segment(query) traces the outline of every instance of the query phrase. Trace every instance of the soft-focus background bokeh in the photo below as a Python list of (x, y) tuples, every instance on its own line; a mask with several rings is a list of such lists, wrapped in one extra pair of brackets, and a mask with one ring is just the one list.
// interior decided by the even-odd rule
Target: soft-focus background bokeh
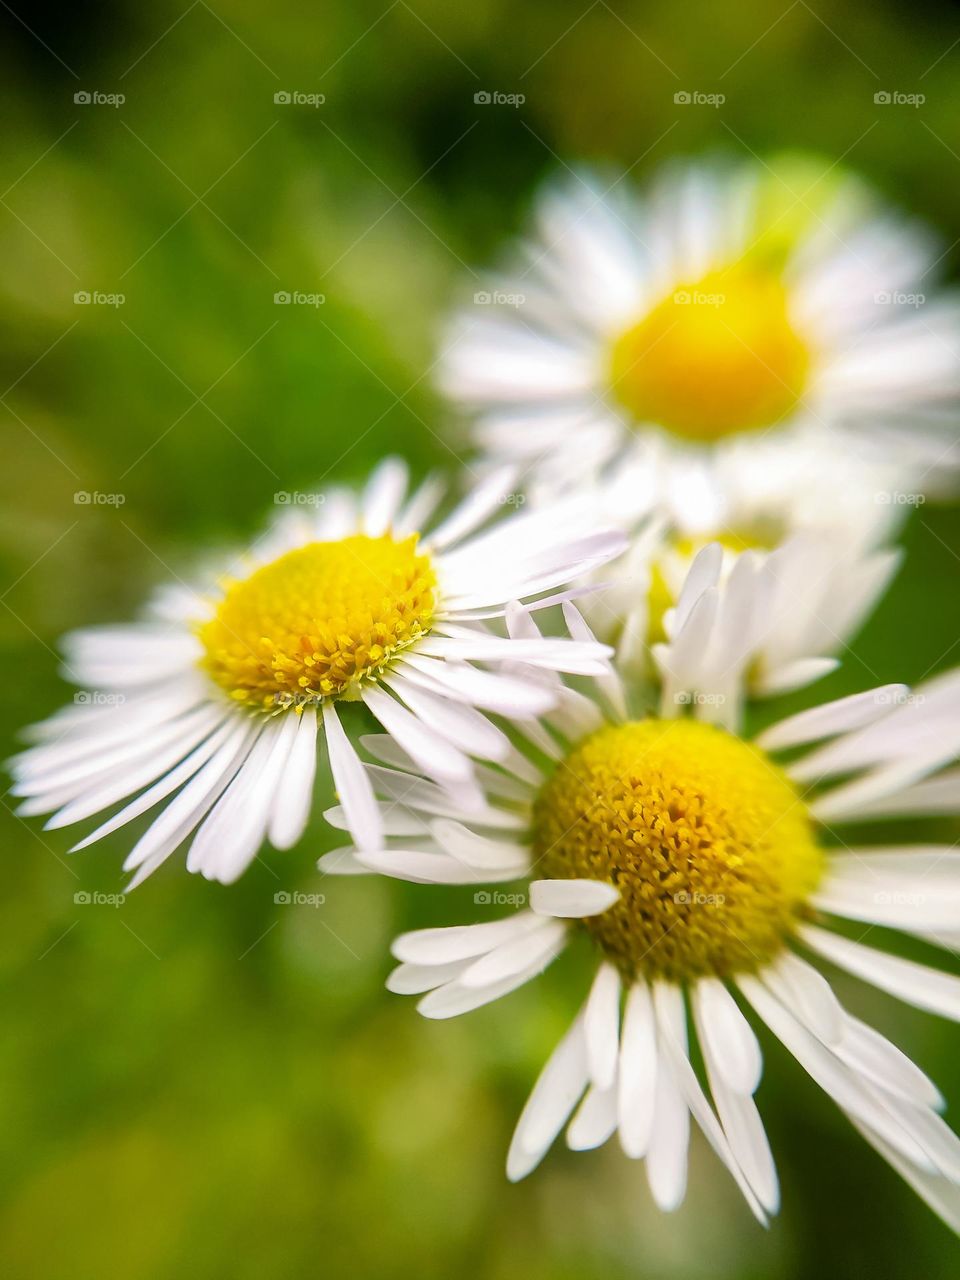
[[(429, 388), (438, 316), (521, 220), (535, 182), (573, 158), (635, 167), (638, 176), (671, 154), (719, 148), (735, 155), (801, 146), (860, 169), (896, 201), (941, 226), (948, 274), (958, 263), (960, 11), (938, 3), (672, 0), (484, 0), (452, 5), (438, 1), (166, 0), (55, 7), (9, 0), (0, 76), (4, 144), (0, 170), (0, 659), (4, 754), (14, 749), (16, 727), (52, 711), (69, 692), (57, 679), (56, 637), (74, 625), (129, 618), (153, 583), (186, 571), (194, 554), (249, 534), (273, 508), (274, 495), (359, 477), (388, 450), (402, 450), (416, 469), (458, 465), (463, 446)], [(957, 1244), (774, 1045), (760, 1096), (781, 1170), (785, 1211), (767, 1234), (755, 1226), (729, 1178), (697, 1137), (687, 1204), (669, 1219), (652, 1210), (641, 1170), (610, 1149), (575, 1158), (558, 1149), (529, 1183), (508, 1187), (502, 1167), (512, 1123), (540, 1065), (586, 988), (584, 957), (573, 954), (532, 987), (461, 1021), (428, 1024), (383, 988), (389, 937), (400, 928), (490, 917), (469, 893), (320, 878), (313, 865), (327, 838), (316, 821), (296, 851), (269, 854), (229, 891), (187, 876), (178, 857), (120, 906), (81, 899), (119, 893), (127, 835), (70, 858), (71, 835), (15, 819), (5, 799), (0, 909), (0, 1276), (57, 1280), (344, 1276), (553, 1280), (941, 1277), (956, 1273)], [(924, 675), (960, 659), (960, 522), (955, 511), (926, 505), (913, 514), (901, 578), (825, 694)], [(850, 1006), (899, 1038), (960, 1105), (959, 1039), (950, 1027), (841, 981)], [(721, 106), (674, 103), (680, 92), (725, 95)], [(924, 95), (921, 105), (875, 102), (882, 92)], [(482, 93), (524, 96), (519, 105), (474, 100)], [(325, 901), (276, 902), (276, 894), (324, 895)], [(314, 297), (277, 305), (277, 291)]]

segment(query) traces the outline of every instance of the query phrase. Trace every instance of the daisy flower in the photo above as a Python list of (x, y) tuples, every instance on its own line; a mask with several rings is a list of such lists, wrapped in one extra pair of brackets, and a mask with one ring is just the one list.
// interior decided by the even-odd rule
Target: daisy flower
[[(694, 662), (698, 673), (709, 659), (720, 673), (729, 716), (736, 722), (742, 694), (765, 697), (795, 689), (829, 673), (840, 664), (837, 657), (881, 598), (900, 562), (901, 550), (877, 544), (891, 531), (893, 507), (879, 504), (858, 477), (841, 487), (842, 467), (815, 486), (826, 506), (803, 510), (804, 486), (799, 483), (793, 504), (727, 501), (728, 524), (710, 538), (690, 527), (652, 522), (633, 536), (629, 550), (605, 575), (604, 589), (583, 598), (586, 615), (599, 637), (616, 645), (619, 670), (643, 677), (656, 675), (655, 660), (669, 644), (683, 661), (682, 631), (699, 596), (710, 592), (700, 609), (719, 607), (709, 626), (714, 635), (696, 643)], [(718, 594), (733, 575), (733, 591)], [(827, 499), (832, 489), (837, 504)]]
[[(924, 1010), (960, 1020), (960, 979), (849, 936), (879, 925), (947, 948), (960, 942), (960, 853), (942, 846), (847, 847), (834, 830), (867, 817), (945, 814), (960, 809), (960, 775), (950, 765), (960, 753), (960, 672), (940, 677), (910, 693), (902, 684), (878, 688), (794, 714), (751, 740), (724, 724), (723, 694), (710, 689), (716, 668), (708, 661), (695, 681), (700, 698), (666, 700), (659, 715), (631, 719), (618, 677), (607, 674), (586, 693), (563, 687), (557, 707), (535, 726), (519, 726), (529, 743), (523, 768), (483, 770), (487, 808), (466, 818), (388, 742), (380, 754), (391, 766), (370, 768), (390, 839), (380, 851), (358, 849), (323, 860), (329, 870), (372, 871), (426, 883), (476, 883), (528, 877), (527, 908), (485, 923), (421, 930), (397, 938), (390, 990), (422, 995), (418, 1009), (428, 1018), (445, 1019), (488, 1004), (531, 981), (581, 935), (593, 946), (596, 975), (579, 1011), (542, 1071), (517, 1125), (506, 1164), (510, 1180), (530, 1174), (562, 1131), (574, 1151), (598, 1147), (616, 1134), (627, 1157), (644, 1160), (653, 1200), (665, 1211), (677, 1208), (685, 1196), (691, 1119), (702, 1131), (761, 1222), (778, 1209), (778, 1177), (755, 1099), (764, 1061), (754, 1022), (764, 1024), (865, 1137), (942, 1217), (960, 1231), (960, 1142), (938, 1114), (943, 1104), (935, 1085), (894, 1044), (842, 1006), (822, 968), (824, 961)], [(519, 608), (509, 616), (513, 635), (529, 637), (536, 626)], [(585, 635), (583, 621), (570, 604), (565, 606), (573, 635)], [(698, 1042), (703, 1071), (692, 1065), (690, 1035)], [(693, 639), (685, 670), (693, 674)]]
[(843, 446), (861, 456), (894, 462), (903, 482), (929, 488), (955, 437), (960, 376), (960, 308), (952, 295), (930, 295), (941, 249), (924, 228), (887, 209), (861, 182), (795, 157), (761, 165), (694, 163), (668, 167), (639, 195), (581, 174), (547, 187), (537, 201), (533, 226), (512, 263), (450, 323), (440, 370), (441, 390), (476, 417), (475, 438), (490, 459), (518, 461), (547, 491), (565, 488), (623, 458), (638, 457), (658, 473), (661, 491), (691, 454), (725, 455), (747, 466), (758, 447), (783, 449), (798, 442), (818, 449), (825, 468)]
[(533, 669), (597, 672), (609, 651), (594, 642), (564, 638), (515, 641), (492, 633), (480, 619), (502, 615), (506, 602), (538, 597), (595, 568), (623, 549), (622, 534), (583, 527), (574, 511), (521, 512), (480, 529), (504, 504), (504, 474), (488, 476), (450, 515), (425, 532), (442, 491), (432, 480), (408, 497), (406, 467), (390, 459), (376, 470), (361, 497), (339, 488), (285, 514), (217, 580), (161, 592), (140, 623), (80, 631), (66, 638), (66, 675), (83, 688), (74, 703), (31, 731), (36, 744), (11, 762), (22, 815), (53, 813), (46, 827), (61, 828), (128, 801), (74, 848), (86, 847), (159, 805), (158, 813), (123, 863), (137, 885), (192, 834), (187, 869), (227, 884), (243, 873), (265, 839), (284, 850), (300, 839), (311, 808), (319, 735), (324, 736), (333, 779), (354, 837), (373, 848), (382, 841), (381, 819), (366, 772), (340, 721), (340, 704), (359, 700), (417, 765), (468, 809), (480, 799), (473, 773), (475, 758), (508, 763), (514, 751), (507, 737), (482, 712), (534, 717), (548, 708), (553, 696), (548, 686), (512, 675), (504, 664), (521, 659)]

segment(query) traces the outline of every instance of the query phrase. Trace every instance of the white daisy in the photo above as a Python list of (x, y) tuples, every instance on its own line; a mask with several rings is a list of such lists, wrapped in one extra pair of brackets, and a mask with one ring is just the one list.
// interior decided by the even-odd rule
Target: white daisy
[[(709, 720), (724, 718), (720, 700), (700, 700), (695, 720), (685, 700), (665, 704), (661, 717), (627, 718), (622, 687), (608, 674), (593, 698), (569, 689), (538, 727), (518, 726), (530, 738), (525, 767), (483, 770), (487, 809), (465, 818), (388, 742), (381, 754), (393, 767), (369, 769), (390, 839), (383, 850), (340, 852), (321, 861), (329, 870), (372, 871), (429, 883), (479, 883), (529, 876), (528, 908), (500, 920), (406, 933), (393, 946), (400, 964), (387, 983), (397, 993), (424, 993), (419, 1011), (438, 1020), (479, 1008), (532, 980), (578, 935), (587, 935), (596, 953), (595, 979), (577, 1016), (546, 1065), (520, 1118), (508, 1156), (508, 1177), (519, 1180), (537, 1166), (564, 1127), (570, 1149), (592, 1149), (616, 1134), (627, 1157), (644, 1159), (653, 1200), (667, 1211), (684, 1199), (691, 1115), (761, 1221), (778, 1209), (778, 1178), (754, 1097), (761, 1080), (762, 1056), (750, 1009), (842, 1109), (865, 1137), (942, 1217), (960, 1231), (960, 1142), (937, 1113), (943, 1104), (935, 1085), (897, 1047), (842, 1006), (819, 966), (825, 960), (922, 1009), (960, 1020), (960, 979), (866, 944), (840, 921), (894, 929), (946, 948), (960, 944), (960, 853), (941, 845), (847, 848), (834, 831), (841, 823), (882, 816), (915, 816), (960, 811), (960, 769), (947, 767), (960, 756), (960, 672), (918, 688), (891, 685), (816, 707), (778, 723), (752, 742)], [(511, 611), (513, 635), (534, 634), (529, 614)], [(692, 1028), (705, 1068), (697, 1072), (687, 1052)], [(584, 635), (582, 619), (567, 604), (573, 635)], [(695, 685), (708, 689), (715, 669), (708, 663)]]
[(509, 762), (515, 753), (506, 735), (481, 713), (488, 710), (521, 717), (542, 714), (554, 697), (549, 687), (503, 670), (510, 659), (549, 671), (598, 672), (609, 651), (596, 643), (556, 639), (513, 640), (493, 634), (479, 619), (502, 615), (507, 601), (536, 598), (595, 568), (623, 549), (622, 534), (584, 527), (573, 510), (516, 514), (476, 532), (504, 504), (504, 474), (491, 476), (445, 519), (423, 534), (442, 489), (432, 480), (408, 497), (405, 465), (390, 459), (376, 470), (361, 498), (337, 488), (314, 507), (289, 511), (216, 583), (161, 592), (142, 623), (77, 632), (66, 639), (66, 675), (84, 689), (74, 703), (31, 731), (37, 743), (11, 762), (22, 815), (50, 813), (47, 828), (60, 828), (129, 801), (75, 848), (85, 847), (154, 807), (163, 806), (124, 862), (138, 884), (193, 834), (186, 866), (212, 880), (231, 883), (249, 865), (264, 839), (283, 850), (300, 839), (312, 802), (318, 733), (325, 737), (331, 772), (354, 838), (376, 848), (383, 834), (369, 779), (340, 722), (339, 703), (360, 700), (425, 773), (452, 792), (467, 810), (479, 801), (472, 758)]
[(711, 691), (723, 694), (727, 723), (736, 725), (743, 696), (766, 697), (796, 689), (833, 671), (839, 664), (838, 657), (883, 594), (899, 564), (901, 551), (860, 541), (869, 530), (839, 516), (833, 524), (803, 526), (778, 542), (776, 522), (735, 525), (714, 542), (693, 535), (665, 534), (662, 527), (651, 526), (633, 538), (629, 552), (610, 568), (606, 588), (585, 598), (586, 614), (598, 636), (616, 645), (620, 670), (640, 675), (660, 674), (669, 700), (679, 692), (697, 692), (690, 680), (709, 672)]
[(639, 457), (658, 474), (657, 489), (668, 492), (676, 466), (704, 450), (745, 466), (798, 442), (818, 449), (823, 463), (834, 462), (839, 447), (852, 448), (860, 458), (893, 461), (903, 484), (931, 490), (956, 438), (960, 369), (960, 308), (954, 296), (932, 294), (941, 249), (924, 228), (888, 210), (858, 181), (797, 159), (726, 167), (702, 162), (670, 167), (640, 196), (586, 175), (548, 186), (537, 202), (534, 226), (512, 265), (453, 320), (445, 345), (440, 377), (443, 391), (476, 416), (475, 437), (490, 459), (522, 462), (534, 484), (553, 492), (623, 457)]

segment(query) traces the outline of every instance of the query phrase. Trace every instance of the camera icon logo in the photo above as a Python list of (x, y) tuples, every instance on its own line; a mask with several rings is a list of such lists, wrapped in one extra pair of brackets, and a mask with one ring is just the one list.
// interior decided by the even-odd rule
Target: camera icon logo
[(73, 296), (74, 305), (90, 305), (92, 300), (91, 293), (88, 291), (76, 291)]
[(290, 292), (286, 291), (276, 291), (273, 296), (274, 304), (279, 305), (290, 305), (292, 300), (292, 296)]
[(278, 891), (273, 895), (273, 900), (276, 905), (289, 905), (291, 902), (291, 894), (287, 891)]
[(92, 100), (92, 94), (88, 91), (78, 91), (74, 93), (73, 98), (74, 103), (80, 105), (86, 105), (90, 104)]
[(478, 305), (490, 305), (492, 301), (492, 295), (487, 291), (479, 291), (474, 294), (474, 303)]
[(73, 902), (78, 905), (88, 905), (91, 901), (91, 894), (87, 891), (76, 891), (73, 896)]
[(890, 104), (892, 99), (889, 91), (879, 91), (874, 94), (873, 99), (875, 104), (880, 105)]
[(492, 98), (490, 91), (479, 91), (474, 94), (473, 99), (475, 104), (482, 105), (491, 104)]
[(687, 105), (691, 103), (691, 95), (689, 91), (676, 91), (673, 97), (674, 103), (678, 105)]
[(291, 93), (288, 91), (278, 91), (274, 93), (273, 98), (274, 103), (280, 105), (285, 105), (290, 104), (292, 100)]

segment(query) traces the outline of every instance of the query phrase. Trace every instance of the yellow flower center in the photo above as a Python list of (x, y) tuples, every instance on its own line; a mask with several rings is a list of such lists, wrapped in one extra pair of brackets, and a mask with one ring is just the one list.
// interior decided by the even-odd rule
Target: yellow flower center
[(429, 556), (417, 550), (417, 534), (404, 539), (356, 535), (332, 542), (313, 542), (285, 554), (241, 580), (228, 582), (215, 616), (200, 627), (198, 635), (206, 651), (201, 666), (236, 701), (264, 711), (291, 705), (301, 706), (328, 697), (357, 697), (361, 681), (378, 678), (395, 654), (429, 630), (437, 603), (437, 580)]
[(732, 433), (761, 429), (779, 422), (796, 407), (805, 390), (811, 354), (790, 321), (786, 288), (777, 274), (765, 266), (743, 263), (677, 288), (613, 343), (610, 369), (613, 393), (638, 424), (655, 423), (688, 440), (712, 441)]
[(548, 878), (587, 878), (615, 884), (621, 898), (605, 912), (581, 922), (610, 961), (631, 981), (639, 976), (677, 981), (759, 970), (779, 953), (822, 875), (823, 855), (816, 841), (810, 814), (790, 780), (758, 749), (710, 725), (690, 720), (649, 720), (602, 728), (573, 749), (542, 789), (535, 804), (533, 841), (538, 875)]

